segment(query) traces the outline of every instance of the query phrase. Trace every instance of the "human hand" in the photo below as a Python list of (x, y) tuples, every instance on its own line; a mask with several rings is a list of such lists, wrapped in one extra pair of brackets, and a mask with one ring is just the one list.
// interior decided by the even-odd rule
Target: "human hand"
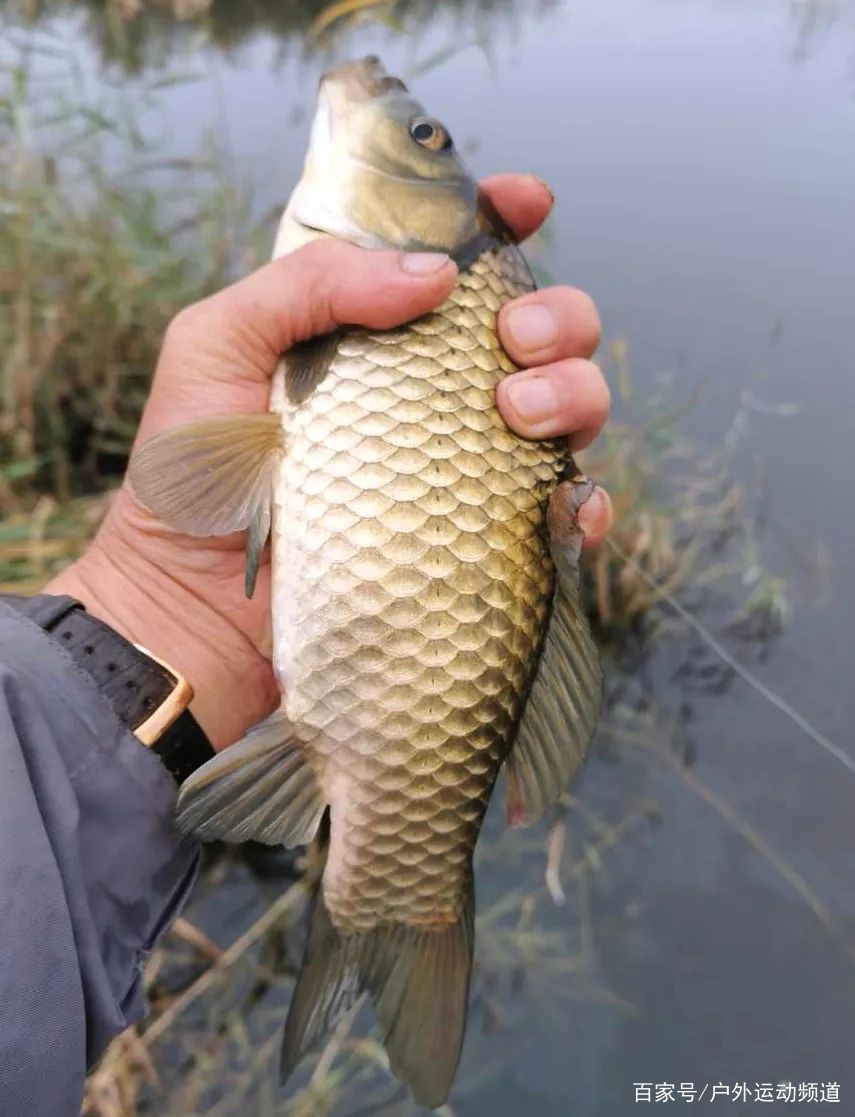
[[(269, 563), (261, 567), (252, 601), (244, 597), (244, 541), (241, 535), (206, 538), (186, 537), (166, 527), (138, 502), (126, 480), (88, 552), (47, 586), (47, 592), (75, 596), (94, 614), (186, 675), (196, 692), (192, 709), (216, 748), (231, 743), (278, 705), (279, 693), (269, 660)], [(240, 282), (181, 312), (169, 327), (137, 439), (137, 445), (164, 431), (204, 417), (267, 410), (270, 378), (282, 353), (298, 341), (348, 323), (381, 329), (399, 325), (435, 308), (456, 284), (457, 268), (444, 257), (367, 251), (339, 242), (314, 243), (270, 264)], [(588, 360), (599, 342), (599, 319), (589, 296), (569, 288), (555, 287), (519, 299), (503, 308), (499, 322), (500, 339), (511, 357), (524, 370), (507, 378), (498, 388), (497, 401), (502, 416), (518, 434), (533, 439), (569, 435), (575, 449), (591, 443), (608, 416), (609, 394), (599, 369)], [(522, 240), (541, 225), (553, 203), (548, 189), (531, 176), (508, 175), (487, 180), (481, 186), (517, 237)], [(589, 544), (601, 541), (612, 514), (607, 495), (598, 489), (579, 514)]]

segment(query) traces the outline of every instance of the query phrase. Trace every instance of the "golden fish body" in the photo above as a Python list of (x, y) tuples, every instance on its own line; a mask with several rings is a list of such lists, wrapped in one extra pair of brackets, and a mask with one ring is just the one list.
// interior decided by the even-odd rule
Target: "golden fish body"
[(289, 405), (285, 382), (273, 394), (282, 415), (287, 449), (276, 484), (273, 536), (274, 661), (283, 685), (285, 712), (307, 751), (331, 811), (330, 844), (323, 888), (331, 919), (342, 932), (363, 931), (388, 921), (430, 925), (454, 921), (465, 893), (472, 851), (499, 767), (507, 754), (542, 638), (554, 581), (545, 530), (546, 503), (566, 459), (563, 445), (523, 441), (508, 430), (495, 408), (495, 385), (513, 367), (496, 336), (496, 313), (505, 302), (532, 289), (530, 274), (516, 247), (495, 245), (462, 274), (457, 288), (437, 311), (402, 329), (379, 333), (357, 330), (343, 334), (325, 377), (306, 401)]
[(600, 664), (578, 599), (579, 509), (592, 487), (576, 473), (564, 444), (527, 442), (507, 430), (496, 409), (495, 386), (514, 367), (499, 345), (495, 325), (502, 305), (534, 287), (526, 265), (459, 158), (449, 134), (374, 57), (334, 69), (323, 79), (304, 172), (282, 220), (276, 256), (320, 236), (338, 236), (366, 248), (445, 251), (463, 262), (456, 289), (436, 311), (388, 333), (350, 329), (296, 346), (279, 362), (269, 414), (212, 418), (158, 436), (136, 453), (130, 475), (138, 497), (173, 527), (202, 536), (247, 529), (247, 593), (251, 596), (264, 543), (273, 535), (273, 661), (284, 691), (281, 710), (190, 776), (179, 793), (178, 825), (203, 838), (302, 845), (320, 837), (327, 859), (313, 908), (304, 959), (285, 1025), (281, 1071), (284, 1080), (364, 990), (371, 998), (392, 1069), (423, 1105), (442, 1105), (451, 1087), (463, 1041), (474, 932), (472, 853), (499, 768), (507, 769), (509, 819), (530, 823), (556, 802), (584, 755), (596, 724), (601, 692)]

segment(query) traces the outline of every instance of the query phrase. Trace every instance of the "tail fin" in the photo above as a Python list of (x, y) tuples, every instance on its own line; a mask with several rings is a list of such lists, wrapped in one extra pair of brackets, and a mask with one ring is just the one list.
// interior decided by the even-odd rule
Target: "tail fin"
[(457, 921), (435, 930), (394, 923), (353, 935), (343, 935), (333, 926), (320, 888), (316, 896), (303, 964), (292, 999), (283, 1039), (281, 1078), (284, 1083), (300, 1061), (331, 1029), (364, 989), (369, 990), (393, 1073), (411, 1089), (417, 1103), (432, 1109), (445, 1103), (460, 1059), (464, 1034), (474, 935), (474, 901), (471, 878), (464, 904)]

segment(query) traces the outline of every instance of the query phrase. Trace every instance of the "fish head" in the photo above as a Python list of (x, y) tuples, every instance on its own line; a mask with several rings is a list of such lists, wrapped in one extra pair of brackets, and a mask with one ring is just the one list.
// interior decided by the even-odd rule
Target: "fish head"
[(304, 172), (288, 206), (291, 218), (300, 225), (371, 248), (455, 251), (473, 238), (478, 230), (478, 186), (464, 165), (445, 126), (426, 112), (400, 79), (387, 74), (376, 55), (358, 61), (337, 66), (322, 77)]

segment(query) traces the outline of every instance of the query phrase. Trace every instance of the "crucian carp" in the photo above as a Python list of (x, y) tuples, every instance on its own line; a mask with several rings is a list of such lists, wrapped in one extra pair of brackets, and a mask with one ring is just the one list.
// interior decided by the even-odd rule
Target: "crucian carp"
[(509, 822), (530, 824), (557, 800), (585, 756), (599, 716), (602, 686), (598, 656), (579, 602), (580, 508), (593, 488), (577, 471), (564, 441), (530, 442), (508, 431), (495, 406), (495, 386), (515, 367), (501, 348), (495, 326), (501, 305), (535, 287), (522, 254), (466, 169), (448, 133), (374, 57), (332, 69), (323, 79), (304, 172), (284, 214), (274, 254), (280, 255), (318, 237), (339, 237), (369, 249), (447, 252), (460, 264), (458, 286), (437, 310), (401, 328), (383, 332), (349, 327), (299, 345), (284, 355), (274, 378), (269, 414), (207, 419), (155, 437), (132, 460), (131, 479), (138, 497), (170, 526), (200, 536), (247, 530), (247, 594), (269, 536), (271, 542), (273, 659), (283, 694), (279, 711), (195, 773), (179, 793), (179, 824), (202, 838), (302, 845), (323, 834), (327, 860), (314, 902), (305, 955), (285, 1027), (281, 1068), (284, 1080), (363, 991), (369, 994), (393, 1071), (425, 1106), (441, 1105), (451, 1088), (463, 1041), (473, 946), (472, 853), (500, 770), (506, 773)]

